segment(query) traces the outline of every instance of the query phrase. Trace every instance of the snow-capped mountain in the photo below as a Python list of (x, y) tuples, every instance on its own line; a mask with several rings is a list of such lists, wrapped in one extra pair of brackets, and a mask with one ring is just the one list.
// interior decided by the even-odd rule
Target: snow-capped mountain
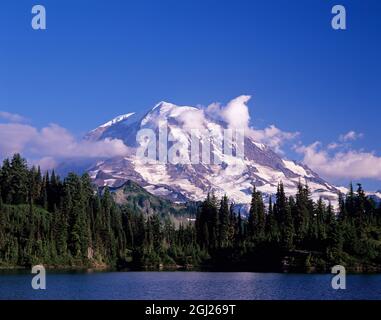
[(376, 203), (381, 203), (381, 190), (379, 190), (375, 192), (366, 192), (366, 194), (369, 198), (373, 199)]
[[(94, 182), (101, 187), (107, 185), (114, 188), (123, 185), (127, 180), (132, 180), (138, 183), (151, 193), (178, 202), (189, 200), (199, 201), (204, 199), (208, 192), (214, 192), (218, 197), (226, 194), (237, 203), (248, 204), (251, 198), (251, 192), (253, 183), (265, 196), (276, 194), (277, 184), (282, 181), (288, 194), (295, 194), (298, 182), (307, 183), (310, 188), (314, 199), (322, 198), (332, 202), (336, 202), (340, 190), (322, 179), (314, 172), (305, 165), (288, 160), (282, 158), (269, 147), (254, 140), (247, 134), (244, 138), (244, 157), (240, 158), (223, 154), (219, 140), (227, 126), (224, 122), (206, 114), (203, 109), (187, 106), (178, 106), (165, 102), (161, 102), (143, 116), (132, 113), (118, 117), (88, 133), (86, 139), (92, 140), (113, 139), (120, 139), (129, 147), (130, 153), (124, 156), (100, 161), (90, 168), (89, 172)], [(203, 160), (196, 164), (146, 163), (136, 155), (138, 144), (136, 140), (137, 133), (142, 129), (151, 129), (157, 132), (161, 123), (166, 123), (168, 134), (179, 141), (179, 153), (190, 154), (190, 147), (186, 143), (191, 141), (191, 129), (203, 130), (209, 133), (211, 138), (211, 144), (210, 149), (213, 156), (220, 159), (220, 164), (208, 163)], [(168, 142), (169, 149), (176, 142)]]

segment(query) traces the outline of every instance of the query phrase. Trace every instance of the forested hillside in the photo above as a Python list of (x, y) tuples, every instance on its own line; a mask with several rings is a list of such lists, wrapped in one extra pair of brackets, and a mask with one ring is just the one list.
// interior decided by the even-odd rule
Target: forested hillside
[(351, 185), (349, 194), (339, 198), (340, 208), (336, 213), (331, 205), (326, 205), (321, 199), (316, 203), (311, 200), (308, 186), (299, 185), (297, 194), (293, 197), (286, 197), (282, 183), (280, 183), (273, 203), (271, 197), (268, 206), (264, 205), (261, 193), (253, 189), (250, 213), (247, 221), (243, 221), (240, 215), (235, 215), (226, 196), (220, 202), (214, 197), (209, 195), (202, 205), (196, 221), (197, 236), (198, 244), (211, 255), (211, 263), (215, 266), (228, 266), (232, 268), (248, 270), (252, 269), (266, 271), (329, 271), (331, 267), (338, 264), (346, 266), (353, 271), (381, 271), (381, 205), (377, 207), (376, 203), (366, 196), (360, 184), (355, 193)]
[(174, 260), (182, 264), (199, 262), (201, 255), (195, 242), (195, 230), (191, 225), (178, 227), (175, 231), (174, 225), (164, 215), (161, 220), (157, 214), (145, 215), (140, 211), (134, 213), (130, 205), (118, 206), (107, 188), (100, 194), (94, 188), (87, 173), (81, 177), (70, 173), (63, 181), (53, 173), (41, 174), (39, 169), (33, 167), (29, 170), (25, 160), (19, 155), (15, 155), (12, 160), (5, 160), (0, 171), (0, 266), (28, 266), (39, 263), (51, 266), (68, 267), (104, 266), (122, 267), (127, 265), (135, 267), (148, 266), (156, 267), (160, 264), (175, 265)]
[[(5, 160), (0, 170), (0, 267), (30, 266), (41, 263), (51, 267), (80, 267), (157, 268), (164, 267), (177, 268), (206, 267), (213, 270), (228, 269), (235, 270), (286, 271), (326, 271), (335, 264), (342, 264), (358, 271), (379, 271), (381, 263), (381, 208), (366, 196), (360, 184), (355, 192), (352, 187), (348, 194), (340, 198), (340, 209), (337, 213), (322, 201), (315, 203), (311, 200), (308, 186), (299, 185), (298, 192), (294, 197), (286, 197), (282, 182), (275, 197), (265, 206), (262, 195), (254, 187), (249, 217), (245, 219), (237, 212), (227, 196), (219, 199), (212, 195), (205, 195), (206, 199), (198, 208), (194, 205), (179, 207), (151, 196), (131, 181), (121, 191), (105, 189), (101, 191), (95, 188), (87, 174), (80, 177), (70, 173), (63, 181), (53, 172), (44, 174), (36, 167), (29, 168), (23, 158), (17, 154), (10, 160)], [(175, 224), (171, 218), (177, 214), (183, 217)], [(186, 219), (196, 212), (196, 221)], [(119, 197), (119, 204), (114, 200)]]

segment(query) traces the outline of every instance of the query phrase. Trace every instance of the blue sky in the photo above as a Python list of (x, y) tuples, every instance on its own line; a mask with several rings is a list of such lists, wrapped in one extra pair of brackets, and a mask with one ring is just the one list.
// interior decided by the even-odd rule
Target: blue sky
[[(55, 122), (77, 137), (117, 115), (149, 108), (162, 99), (181, 105), (208, 105), (213, 102), (225, 103), (242, 94), (252, 95), (249, 105), (253, 125), (260, 129), (272, 124), (285, 131), (300, 132), (298, 143), (306, 147), (319, 140), (324, 146), (339, 140), (338, 136), (354, 131), (363, 135), (348, 140), (342, 152), (373, 153), (375, 158), (368, 164), (378, 166), (381, 154), (379, 140), (381, 84), (381, 1), (276, 0), (272, 1), (236, 0), (172, 0), (106, 1), (74, 0), (16, 1), (7, 0), (2, 2), (0, 13), (0, 110), (21, 115), (29, 119), (28, 125), (41, 128)], [(45, 5), (47, 12), (47, 31), (36, 31), (31, 28), (31, 9), (34, 4)], [(331, 28), (331, 8), (336, 4), (345, 5), (347, 12), (347, 31), (336, 31)], [(371, 176), (358, 177), (369, 189), (381, 188), (381, 177), (376, 173)], [(284, 148), (288, 157), (302, 159), (306, 154), (297, 153), (291, 148)], [(350, 177), (332, 175), (331, 179), (341, 183), (349, 181)]]

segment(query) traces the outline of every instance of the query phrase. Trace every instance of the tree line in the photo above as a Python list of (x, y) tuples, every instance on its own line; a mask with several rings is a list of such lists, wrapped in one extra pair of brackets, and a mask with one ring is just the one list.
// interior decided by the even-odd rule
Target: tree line
[(321, 199), (316, 202), (312, 200), (308, 186), (299, 185), (296, 196), (286, 196), (283, 184), (279, 184), (276, 195), (265, 205), (262, 194), (254, 187), (248, 216), (243, 216), (226, 195), (219, 200), (212, 194), (206, 195), (206, 200), (199, 204), (195, 219), (175, 225), (169, 214), (146, 214), (134, 211), (131, 206), (116, 204), (109, 189), (100, 190), (93, 185), (88, 173), (81, 176), (71, 173), (62, 180), (54, 171), (42, 173), (38, 167), (29, 168), (25, 159), (17, 154), (11, 159), (5, 159), (0, 169), (0, 267), (29, 266), (37, 264), (60, 267), (114, 267), (125, 268), (196, 267), (243, 270), (307, 270), (313, 268), (324, 271), (333, 264), (341, 264), (361, 268), (377, 268), (381, 263), (381, 207), (366, 195), (360, 184), (355, 192), (352, 185), (347, 195), (340, 195), (338, 211)]
[(283, 184), (280, 181), (275, 198), (269, 197), (269, 203), (265, 205), (262, 194), (253, 187), (250, 209), (247, 219), (242, 219), (241, 214), (235, 215), (234, 204), (230, 204), (226, 195), (220, 201), (210, 194), (202, 204), (196, 222), (197, 237), (199, 245), (211, 255), (213, 265), (221, 267), (225, 266), (248, 269), (269, 270), (285, 270), (306, 271), (310, 270), (325, 271), (338, 264), (344, 265), (359, 271), (380, 271), (381, 259), (381, 204), (377, 205), (371, 198), (367, 197), (360, 183), (355, 193), (351, 183), (348, 195), (339, 195), (339, 207), (336, 211), (331, 204), (320, 199), (316, 202), (312, 200), (309, 186), (299, 183), (296, 196), (286, 196)]
[(128, 266), (138, 268), (145, 266), (157, 267), (161, 265), (196, 264), (202, 255), (195, 241), (195, 231), (191, 224), (182, 225), (176, 229), (170, 219), (159, 219), (158, 215), (135, 214), (128, 206), (120, 206), (116, 204), (108, 187), (101, 192), (94, 187), (88, 174), (80, 176), (71, 173), (63, 180), (53, 172), (42, 174), (40, 169), (35, 167), (28, 168), (26, 161), (17, 153), (12, 159), (5, 159), (0, 169), (0, 266), (7, 267), (41, 264), (60, 267), (121, 267)]

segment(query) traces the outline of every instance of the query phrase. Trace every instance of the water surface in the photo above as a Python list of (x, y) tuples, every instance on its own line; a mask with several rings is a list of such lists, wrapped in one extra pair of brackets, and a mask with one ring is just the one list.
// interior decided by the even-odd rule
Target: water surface
[(132, 299), (179, 300), (183, 299), (212, 300), (228, 300), (232, 299), (245, 300), (299, 300), (303, 299), (314, 300), (360, 299), (375, 300), (381, 299), (381, 275), (347, 275), (347, 290), (333, 290), (331, 286), (332, 275), (277, 274), (271, 273), (247, 273), (243, 272), (231, 273), (187, 272), (79, 272), (75, 273), (47, 272), (47, 290), (33, 290), (31, 284), (33, 275), (25, 272), (2, 272), (0, 274), (0, 299), (96, 299), (119, 300)]

